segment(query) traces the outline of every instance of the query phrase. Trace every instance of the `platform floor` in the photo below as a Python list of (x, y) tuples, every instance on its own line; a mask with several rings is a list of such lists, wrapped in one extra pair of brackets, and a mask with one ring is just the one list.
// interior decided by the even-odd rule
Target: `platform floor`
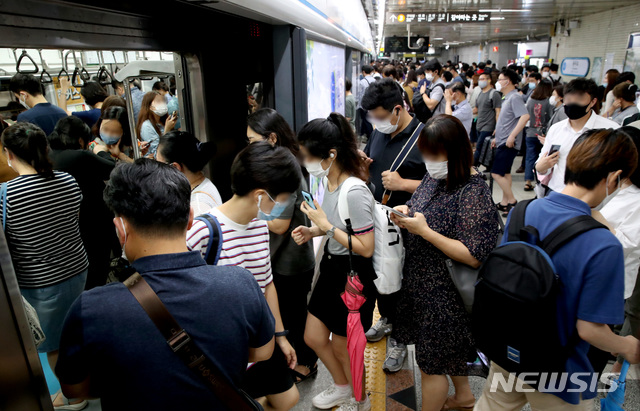
[[(367, 381), (367, 389), (373, 404), (372, 411), (407, 411), (420, 409), (420, 373), (418, 368), (414, 365), (411, 353), (408, 357), (403, 369), (396, 374), (388, 375), (382, 371), (382, 366), (386, 353), (386, 340), (373, 344), (368, 344), (366, 353)], [(317, 376), (298, 385), (300, 393), (300, 401), (292, 410), (297, 411), (305, 411), (316, 410), (311, 404), (311, 399), (332, 384), (332, 379), (326, 368), (320, 362)], [(628, 411), (640, 410), (640, 366), (632, 366), (628, 376), (624, 409)], [(524, 191), (524, 175), (513, 173), (513, 188), (516, 199), (519, 201), (534, 197), (533, 193)], [(42, 359), (43, 367), (52, 394), (59, 390), (59, 385), (53, 376), (45, 359)], [(477, 399), (480, 395), (486, 380), (481, 377), (469, 377), (471, 388)], [(92, 400), (85, 411), (101, 411), (99, 400)], [(498, 185), (494, 183), (493, 193), (494, 201), (498, 203), (501, 199), (501, 191)], [(521, 157), (517, 157), (513, 169), (517, 169), (521, 162)], [(594, 410), (600, 410), (599, 401), (594, 401)], [(528, 411), (531, 407), (525, 406), (522, 411)], [(453, 394), (453, 387), (450, 383), (450, 394)]]

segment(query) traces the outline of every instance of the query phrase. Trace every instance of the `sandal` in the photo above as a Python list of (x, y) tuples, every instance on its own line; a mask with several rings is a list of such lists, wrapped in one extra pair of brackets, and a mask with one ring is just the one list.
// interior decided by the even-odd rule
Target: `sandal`
[(524, 187), (524, 191), (533, 191), (534, 189), (533, 185), (530, 183), (525, 183)]
[(504, 211), (502, 215), (502, 217), (508, 217), (508, 215), (512, 208), (513, 208), (517, 205), (517, 201), (514, 203), (509, 203)]
[(296, 379), (295, 383), (298, 384), (308, 379), (316, 376), (318, 372), (318, 365), (316, 364), (312, 367), (311, 367), (304, 365), (303, 366), (309, 369), (309, 371), (306, 375), (299, 372), (294, 369), (290, 371), (293, 373), (295, 379)]
[(498, 211), (502, 211), (503, 212), (507, 211), (509, 204), (505, 205), (504, 205), (500, 203), (496, 203), (496, 208), (497, 206)]
[(445, 403), (441, 409), (441, 411), (452, 411), (456, 410), (461, 411), (472, 411), (475, 405), (475, 398), (474, 401), (464, 405), (458, 404), (456, 404), (452, 397), (448, 397)]

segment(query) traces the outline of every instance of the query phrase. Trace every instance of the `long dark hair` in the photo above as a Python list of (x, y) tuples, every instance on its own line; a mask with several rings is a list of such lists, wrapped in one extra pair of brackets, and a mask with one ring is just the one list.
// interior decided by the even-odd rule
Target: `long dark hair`
[[(52, 133), (47, 138), (51, 149), (56, 150), (73, 150), (84, 149), (91, 139), (91, 130), (85, 122), (76, 116), (68, 116), (60, 119), (57, 123)], [(84, 144), (79, 143), (81, 138)]]
[(442, 114), (433, 117), (427, 122), (420, 135), (418, 141), (418, 147), (422, 153), (441, 154), (447, 154), (448, 162), (447, 190), (451, 191), (466, 184), (469, 180), (471, 175), (471, 169), (473, 162), (473, 156), (471, 144), (466, 130), (461, 122), (455, 117), (448, 115)]
[(136, 134), (140, 140), (141, 136), (141, 128), (143, 123), (147, 120), (149, 120), (154, 129), (158, 135), (158, 136), (162, 136), (162, 133), (159, 128), (155, 119), (157, 116), (151, 110), (151, 106), (154, 100), (157, 96), (161, 96), (160, 92), (154, 91), (150, 91), (145, 94), (142, 100), (140, 111), (138, 117), (136, 128)]
[(247, 121), (248, 127), (268, 140), (272, 132), (276, 135), (276, 145), (289, 149), (296, 158), (300, 159), (300, 148), (295, 134), (287, 122), (276, 110), (269, 108), (262, 108), (248, 116)]
[(607, 86), (604, 94), (606, 99), (606, 95), (618, 84), (617, 79), (620, 74), (620, 72), (616, 69), (610, 69), (605, 73), (607, 80)]
[(3, 147), (25, 162), (33, 167), (39, 175), (48, 178), (54, 178), (53, 167), (48, 157), (48, 151), (49, 147), (44, 131), (34, 124), (23, 122), (19, 122), (5, 129), (2, 134), (1, 139)]
[(413, 82), (417, 82), (417, 76), (416, 71), (412, 69), (408, 71), (406, 77), (405, 81), (403, 85), (404, 87), (408, 87)]
[(369, 175), (368, 171), (364, 166), (358, 151), (355, 135), (345, 117), (338, 113), (330, 113), (328, 119), (320, 118), (312, 120), (303, 126), (298, 135), (298, 141), (314, 156), (323, 159), (329, 158), (329, 151), (334, 148), (337, 152), (337, 157), (335, 161), (341, 166), (342, 170), (367, 182)]
[(120, 140), (118, 145), (121, 150), (128, 146), (132, 146), (132, 140), (127, 112), (125, 108), (118, 106), (113, 106), (108, 109), (102, 112), (101, 121), (108, 120), (117, 120), (120, 124), (123, 130), (123, 134)]
[(530, 97), (535, 100), (543, 100), (548, 98), (552, 95), (553, 89), (553, 85), (551, 81), (543, 80), (536, 86)]
[(190, 171), (195, 173), (200, 172), (216, 153), (216, 145), (212, 142), (201, 142), (191, 133), (179, 131), (172, 131), (160, 137), (158, 149), (164, 159), (169, 163), (177, 163), (183, 165)]

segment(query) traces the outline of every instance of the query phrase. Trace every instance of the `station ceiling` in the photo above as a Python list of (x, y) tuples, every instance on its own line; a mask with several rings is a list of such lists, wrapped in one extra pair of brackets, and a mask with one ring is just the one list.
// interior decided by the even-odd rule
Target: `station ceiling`
[[(407, 36), (407, 24), (410, 20), (411, 36), (429, 36), (431, 42), (436, 48), (448, 43), (452, 45), (476, 44), (484, 41), (507, 40), (526, 40), (528, 35), (530, 40), (549, 38), (554, 27), (560, 30), (559, 20), (564, 20), (567, 29), (570, 20), (579, 20), (580, 17), (601, 12), (615, 8), (636, 4), (639, 0), (461, 0), (386, 0), (384, 36)], [(489, 21), (480, 22), (476, 21), (489, 12)]]

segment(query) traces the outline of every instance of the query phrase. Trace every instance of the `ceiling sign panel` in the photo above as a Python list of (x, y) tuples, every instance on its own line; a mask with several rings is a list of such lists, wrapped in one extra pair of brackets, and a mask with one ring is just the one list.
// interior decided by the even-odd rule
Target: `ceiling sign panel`
[(489, 23), (490, 21), (491, 13), (487, 12), (483, 13), (477, 12), (463, 12), (455, 13), (443, 12), (425, 13), (403, 12), (386, 12), (386, 24), (426, 23)]

